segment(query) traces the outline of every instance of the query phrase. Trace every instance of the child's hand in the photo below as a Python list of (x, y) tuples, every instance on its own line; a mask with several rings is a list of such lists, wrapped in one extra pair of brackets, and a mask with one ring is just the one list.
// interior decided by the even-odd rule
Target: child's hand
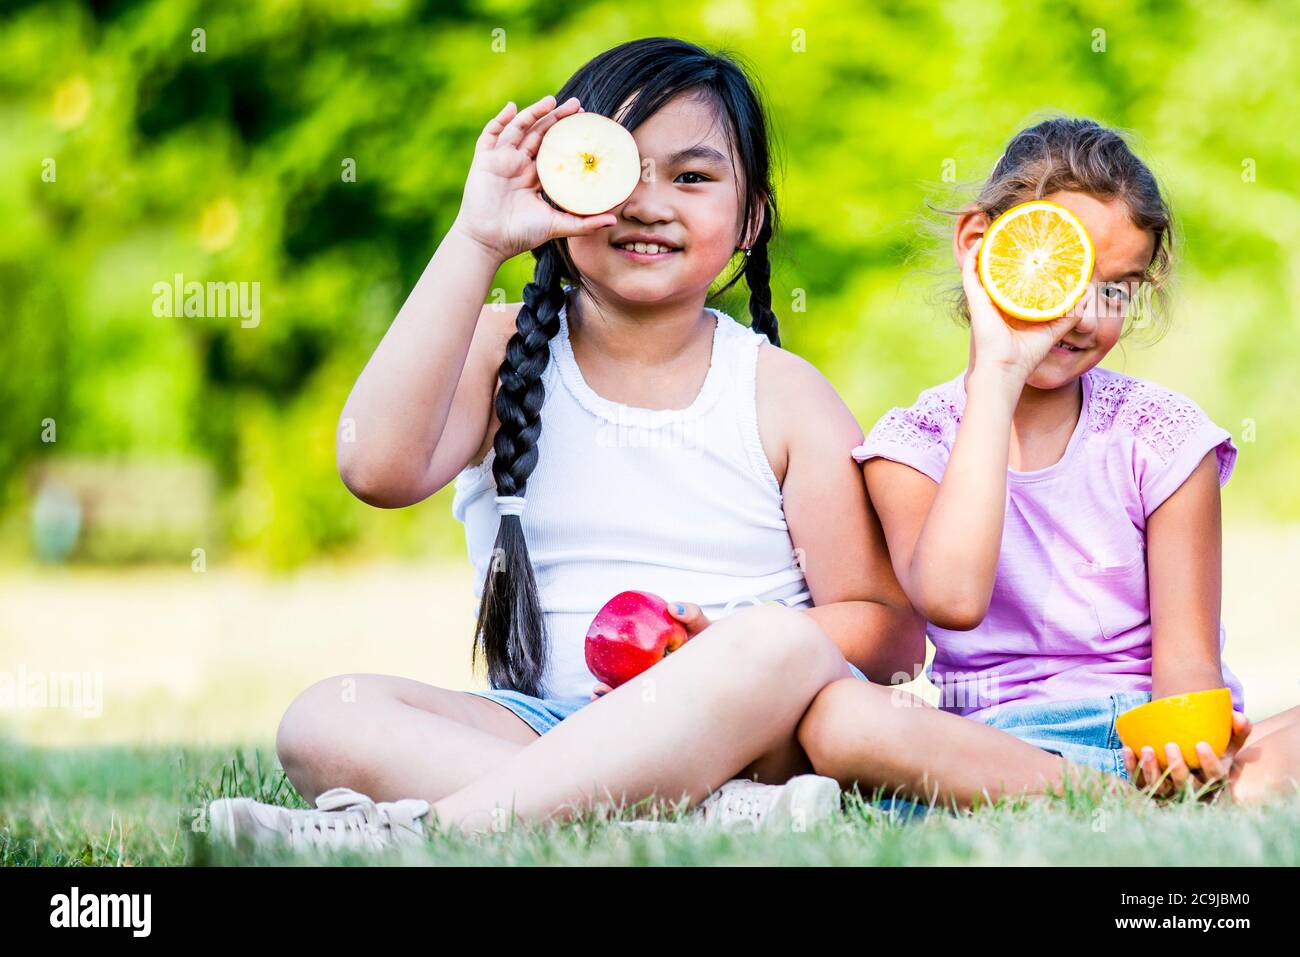
[(543, 135), (556, 121), (581, 110), (576, 96), (557, 106), (550, 94), (516, 115), (514, 104), (507, 104), (484, 128), (476, 143), (460, 209), (453, 226), (502, 261), (541, 245), (554, 238), (590, 234), (616, 223), (618, 218), (611, 213), (580, 217), (554, 208), (542, 198), (535, 160)]
[(968, 252), (962, 266), (963, 287), (971, 319), (970, 368), (985, 367), (1007, 375), (1020, 386), (1048, 354), (1053, 345), (1064, 337), (1078, 322), (1080, 317), (1072, 312), (1048, 322), (1028, 322), (1005, 316), (993, 302), (982, 285), (977, 266), (978, 251), (983, 241), (981, 237)]
[(712, 622), (703, 613), (700, 606), (691, 603), (681, 602), (668, 602), (668, 612), (685, 626), (689, 640), (707, 628)]
[(1126, 745), (1122, 750), (1125, 766), (1134, 785), (1144, 790), (1151, 789), (1151, 796), (1158, 798), (1169, 797), (1182, 790), (1189, 781), (1198, 793), (1209, 786), (1226, 782), (1230, 775), (1236, 754), (1249, 736), (1252, 726), (1249, 720), (1241, 712), (1234, 712), (1232, 737), (1223, 756), (1217, 756), (1207, 742), (1197, 742), (1196, 749), (1201, 765), (1199, 770), (1189, 769), (1180, 748), (1171, 742), (1166, 745), (1167, 771), (1161, 773), (1153, 747), (1144, 747), (1140, 758)]

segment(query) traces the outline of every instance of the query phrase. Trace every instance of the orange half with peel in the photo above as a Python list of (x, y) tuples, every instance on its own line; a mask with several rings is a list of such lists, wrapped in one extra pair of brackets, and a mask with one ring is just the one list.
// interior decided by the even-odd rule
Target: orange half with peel
[(1094, 269), (1095, 251), (1087, 231), (1076, 215), (1064, 206), (1047, 200), (1035, 200), (1014, 206), (996, 218), (985, 233), (978, 255), (978, 265), (981, 281), (990, 298), (1005, 314), (1024, 321), (1050, 321), (1070, 311), (1087, 290)]
[(1196, 742), (1206, 741), (1220, 757), (1229, 745), (1233, 723), (1233, 705), (1229, 688), (1219, 688), (1161, 698), (1120, 714), (1116, 720), (1116, 729), (1122, 742), (1129, 747), (1140, 757), (1142, 748), (1149, 745), (1154, 749), (1161, 770), (1169, 765), (1165, 753), (1165, 744), (1172, 741), (1178, 745), (1189, 769), (1200, 768), (1200, 760), (1195, 749)]

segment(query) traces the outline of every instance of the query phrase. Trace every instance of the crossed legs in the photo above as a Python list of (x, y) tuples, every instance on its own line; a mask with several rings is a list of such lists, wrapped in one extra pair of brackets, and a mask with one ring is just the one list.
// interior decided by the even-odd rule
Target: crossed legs
[(796, 610), (766, 605), (742, 611), (715, 623), (652, 670), (586, 706), (541, 737), (508, 710), (487, 699), (395, 677), (371, 675), (344, 676), (317, 683), (296, 698), (281, 722), (276, 747), (290, 781), (309, 800), (330, 786), (349, 786), (379, 801), (418, 796), (430, 801), (439, 820), (473, 830), (494, 827), (503, 811), (527, 821), (567, 815), (598, 800), (632, 804), (647, 797), (696, 802), (727, 779), (743, 774), (776, 784), (811, 768), (795, 731), (810, 702), (825, 685), (850, 673), (839, 649), (809, 617)]

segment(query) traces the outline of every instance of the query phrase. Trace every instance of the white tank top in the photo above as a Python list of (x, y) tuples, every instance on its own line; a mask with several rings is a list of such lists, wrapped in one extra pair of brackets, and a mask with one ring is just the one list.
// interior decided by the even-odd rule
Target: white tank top
[[(587, 385), (574, 358), (564, 309), (544, 374), (545, 391), (538, 462), (527, 483), (522, 521), (549, 635), (549, 653), (541, 683), (548, 697), (589, 699), (595, 682), (585, 663), (585, 633), (599, 608), (621, 590), (649, 591), (668, 601), (694, 601), (714, 621), (748, 605), (777, 600), (797, 608), (810, 605), (810, 595), (784, 519), (781, 491), (759, 438), (756, 410), (756, 367), (758, 351), (768, 340), (718, 310), (708, 308), (717, 317), (710, 366), (698, 397), (683, 410), (650, 410), (623, 405), (601, 397)], [(475, 596), (479, 599), (499, 527), (491, 450), (481, 464), (464, 469), (456, 479), (452, 514), (465, 524), (469, 557), (475, 568)]]

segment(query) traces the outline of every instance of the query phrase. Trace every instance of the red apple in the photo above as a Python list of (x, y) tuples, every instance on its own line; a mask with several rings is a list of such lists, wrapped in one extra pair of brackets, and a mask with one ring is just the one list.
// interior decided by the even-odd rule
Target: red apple
[(598, 680), (614, 688), (643, 672), (681, 646), (688, 638), (685, 626), (669, 613), (667, 603), (657, 595), (638, 591), (624, 591), (610, 599), (596, 615), (586, 635), (585, 658), (589, 669)]

